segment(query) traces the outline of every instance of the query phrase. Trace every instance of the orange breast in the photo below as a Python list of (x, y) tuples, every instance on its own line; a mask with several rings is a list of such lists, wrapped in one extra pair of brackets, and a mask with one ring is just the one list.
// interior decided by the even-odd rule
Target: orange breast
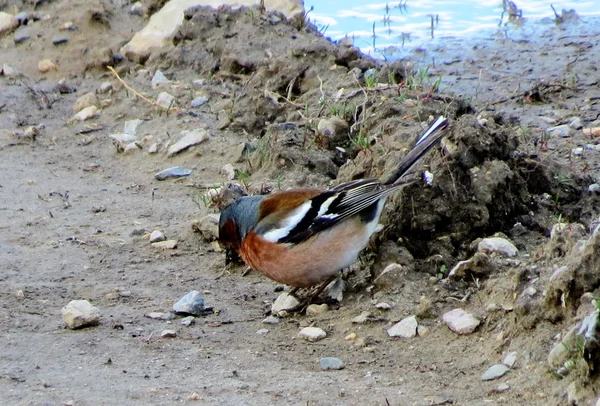
[(289, 246), (266, 241), (254, 232), (250, 232), (244, 239), (239, 253), (247, 264), (271, 279), (295, 287), (307, 287), (316, 285), (355, 261), (358, 254), (367, 244), (369, 237), (358, 219), (349, 219), (297, 245)]

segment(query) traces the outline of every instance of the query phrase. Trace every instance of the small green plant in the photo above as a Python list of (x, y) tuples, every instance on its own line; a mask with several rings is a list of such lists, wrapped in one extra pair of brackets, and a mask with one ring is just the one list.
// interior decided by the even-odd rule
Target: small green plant
[(207, 195), (203, 193), (199, 190), (197, 190), (193, 192), (191, 197), (193, 201), (198, 207), (200, 209), (209, 207), (211, 203), (210, 200)]
[(439, 269), (438, 273), (436, 275), (437, 279), (442, 279), (446, 276), (448, 269), (446, 265), (444, 264), (442, 264)]
[(369, 76), (365, 75), (364, 80), (365, 78), (365, 84), (367, 88), (374, 88), (377, 86), (378, 82), (376, 76), (376, 72), (373, 71)]
[(361, 130), (357, 136), (353, 138), (354, 137), (350, 136), (350, 140), (353, 146), (357, 148), (360, 152), (361, 151), (369, 150), (371, 145), (370, 144), (370, 137), (366, 134), (364, 134)]
[(250, 173), (248, 170), (237, 170), (236, 173), (236, 177), (239, 182), (242, 183), (245, 189), (248, 190), (249, 187)]

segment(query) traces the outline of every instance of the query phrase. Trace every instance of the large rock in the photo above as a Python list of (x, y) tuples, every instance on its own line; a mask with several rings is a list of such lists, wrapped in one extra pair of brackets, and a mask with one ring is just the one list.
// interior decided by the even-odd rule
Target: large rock
[(4, 12), (0, 12), (0, 34), (2, 34), (7, 31), (9, 31), (17, 27), (19, 24), (16, 18), (11, 14)]
[(68, 328), (73, 329), (77, 329), (89, 326), (94, 326), (99, 324), (100, 314), (100, 310), (85, 300), (73, 300), (66, 306), (62, 308), (62, 316), (64, 321)]
[[(233, 6), (251, 6), (258, 3), (258, 1), (252, 0), (239, 0), (228, 3), (217, 0), (171, 0), (158, 12), (152, 15), (149, 22), (142, 30), (135, 34), (131, 41), (121, 48), (121, 53), (129, 59), (137, 62), (144, 63), (149, 57), (153, 50), (162, 48), (170, 44), (173, 36), (182, 25), (184, 18), (184, 11), (190, 7), (199, 6), (209, 6), (217, 8), (225, 4)], [(277, 10), (283, 13), (286, 17), (291, 18), (303, 12), (303, 2), (300, 0), (265, 0), (264, 4), (267, 10)]]

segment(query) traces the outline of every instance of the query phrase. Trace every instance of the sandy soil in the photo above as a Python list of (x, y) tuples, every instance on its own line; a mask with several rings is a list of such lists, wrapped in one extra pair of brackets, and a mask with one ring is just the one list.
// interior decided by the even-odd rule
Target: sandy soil
[[(569, 384), (582, 385), (577, 404), (592, 404), (597, 385), (593, 372), (573, 373), (560, 381), (546, 362), (553, 345), (584, 316), (580, 295), (597, 290), (597, 281), (579, 288), (563, 306), (543, 301), (558, 289), (548, 281), (553, 269), (571, 260), (566, 247), (557, 255), (547, 232), (556, 221), (581, 222), (589, 230), (598, 215), (596, 197), (587, 193), (588, 185), (600, 179), (598, 151), (585, 149), (582, 156), (571, 153), (577, 146), (597, 143), (577, 129), (570, 138), (544, 138), (543, 129), (577, 115), (588, 128), (598, 116), (597, 93), (600, 36), (548, 25), (544, 36), (526, 41), (497, 40), (469, 46), (471, 57), (459, 57), (465, 45), (452, 42), (440, 52), (424, 81), (408, 89), (405, 64), (387, 68), (342, 45), (329, 44), (309, 27), (298, 28), (255, 13), (223, 11), (202, 29), (191, 23), (182, 29), (174, 48), (139, 65), (106, 55), (114, 53), (144, 24), (144, 18), (126, 13), (129, 6), (98, 1), (91, 19), (88, 2), (43, 2), (37, 10), (51, 18), (29, 24), (31, 39), (15, 45), (12, 32), (0, 37), (1, 61), (19, 70), (23, 75), (0, 77), (0, 257), (3, 265), (0, 274), (0, 397), (2, 404), (87, 405), (200, 403), (210, 405), (403, 405), (566, 404)], [(261, 323), (278, 293), (277, 285), (254, 272), (242, 277), (243, 266), (225, 269), (223, 253), (191, 229), (192, 221), (218, 210), (198, 200), (212, 186), (228, 182), (219, 170), (228, 162), (253, 175), (242, 183), (283, 187), (312, 184), (326, 185), (361, 175), (379, 175), (420, 131), (429, 114), (448, 114), (454, 123), (458, 151), (475, 151), (483, 162), (504, 162), (521, 182), (515, 188), (493, 178), (489, 182), (491, 201), (472, 199), (482, 189), (468, 186), (468, 162), (457, 155), (436, 156), (429, 165), (440, 179), (428, 209), (425, 192), (413, 191), (427, 214), (410, 221), (406, 194), (392, 202), (386, 216), (387, 231), (375, 240), (358, 266), (343, 301), (317, 316), (295, 315), (270, 326)], [(461, 281), (438, 280), (437, 273), (472, 255), (472, 241), (499, 231), (509, 234), (521, 250), (517, 260), (492, 258), (491, 272)], [(349, 124), (359, 124), (384, 148), (359, 146), (344, 139), (342, 155), (312, 132), (320, 118), (332, 115), (334, 102), (319, 101), (324, 93), (331, 101), (341, 87), (356, 92), (347, 102)], [(180, 318), (170, 321), (148, 319), (146, 313), (169, 311), (175, 301), (191, 290), (200, 290), (214, 311), (185, 328)], [(101, 310), (101, 325), (79, 330), (65, 329), (60, 309), (73, 299), (87, 299)], [(210, 140), (173, 157), (146, 152), (152, 143), (164, 144), (182, 131), (201, 127), (209, 130)], [(111, 81), (114, 90), (97, 95), (102, 105), (101, 116), (78, 124), (70, 121), (77, 98)], [(460, 337), (440, 322), (441, 314), (460, 306), (484, 320), (476, 333)], [(119, 154), (108, 135), (122, 131), (125, 120), (144, 119), (137, 132), (143, 150)], [(114, 64), (126, 83), (152, 100), (164, 89), (176, 97), (176, 107), (167, 113), (132, 95), (103, 65)], [(287, 147), (277, 146), (273, 123), (293, 122), (315, 139), (301, 149), (291, 141)], [(403, 340), (387, 337), (386, 328), (415, 312), (428, 334)], [(372, 279), (392, 258), (396, 262), (413, 257), (391, 286), (373, 286)], [(515, 368), (498, 380), (483, 382), (480, 375), (511, 351), (518, 352)], [(179, 243), (175, 250), (160, 250), (150, 245), (146, 235), (157, 228)], [(154, 173), (179, 164), (194, 171), (187, 179), (156, 181)], [(313, 344), (296, 337), (300, 326), (321, 326), (329, 337)], [(380, 86), (370, 89), (348, 71), (376, 67)], [(59, 26), (69, 20), (79, 27), (64, 45), (51, 45)], [(456, 211), (468, 201), (491, 212), (491, 219), (472, 226), (473, 211)], [(233, 152), (243, 141), (259, 147), (251, 160), (236, 164)], [(342, 371), (320, 371), (319, 359), (328, 356), (339, 357), (346, 365)], [(159, 90), (149, 84), (157, 68), (174, 82)], [(38, 60), (51, 58), (59, 69), (44, 75), (37, 71)], [(429, 51), (414, 53), (414, 70), (428, 66)], [(361, 325), (351, 323), (362, 311), (371, 311), (376, 321)], [(210, 102), (197, 109), (188, 108), (191, 99), (206, 94)], [(442, 184), (454, 174), (462, 199)], [(76, 91), (62, 94), (56, 87), (61, 78)], [(537, 178), (528, 180), (522, 169), (533, 162)], [(438, 76), (442, 77), (443, 96), (430, 90)], [(164, 329), (176, 329), (176, 338), (161, 338)], [(537, 284), (530, 303), (521, 293)], [(37, 126), (37, 137), (25, 137), (28, 126)], [(8, 6), (29, 10), (21, 1), (7, 1)], [(390, 311), (376, 310), (375, 303), (391, 303)], [(526, 231), (518, 234), (512, 226), (520, 220)], [(476, 127), (477, 118), (489, 120), (486, 128)], [(508, 383), (509, 389), (497, 394), (498, 383)], [(504, 310), (491, 310), (490, 303), (503, 304)], [(410, 243), (411, 231), (423, 244)], [(455, 95), (466, 96), (470, 110)], [(352, 332), (358, 340), (344, 340)]]

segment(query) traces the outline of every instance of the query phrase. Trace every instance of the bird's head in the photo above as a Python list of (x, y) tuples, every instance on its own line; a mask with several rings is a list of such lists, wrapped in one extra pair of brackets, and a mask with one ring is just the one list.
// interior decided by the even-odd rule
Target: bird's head
[(244, 237), (255, 227), (259, 220), (260, 212), (260, 204), (265, 196), (245, 196), (224, 207), (221, 212), (219, 222), (219, 240), (226, 250), (226, 264), (233, 262), (240, 262), (239, 252)]

